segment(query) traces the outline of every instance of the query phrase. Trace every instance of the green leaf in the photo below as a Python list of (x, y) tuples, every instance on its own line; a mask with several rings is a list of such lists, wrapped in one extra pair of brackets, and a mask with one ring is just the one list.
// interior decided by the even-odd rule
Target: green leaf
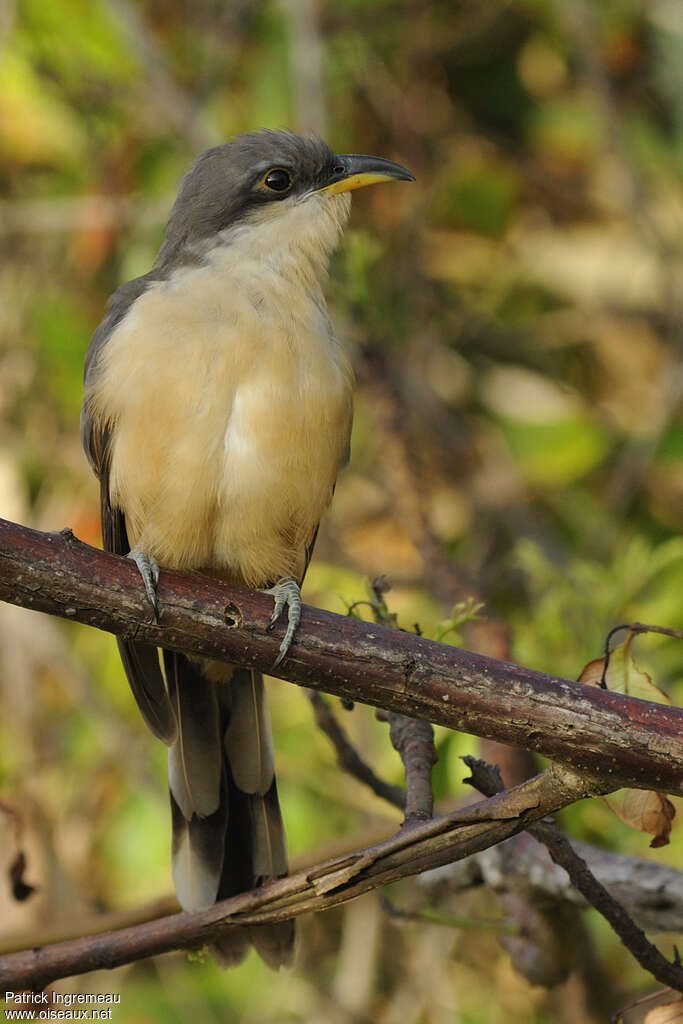
[(608, 443), (604, 432), (586, 415), (579, 414), (571, 418), (544, 423), (533, 423), (509, 419), (501, 421), (501, 429), (527, 481), (533, 484), (556, 486), (579, 479), (598, 465), (608, 452)]

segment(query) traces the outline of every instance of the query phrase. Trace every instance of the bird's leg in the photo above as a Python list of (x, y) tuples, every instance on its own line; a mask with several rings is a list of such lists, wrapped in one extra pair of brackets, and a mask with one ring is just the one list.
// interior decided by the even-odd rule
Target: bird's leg
[(135, 548), (128, 553), (127, 557), (134, 561), (142, 578), (144, 584), (147, 597), (153, 609), (155, 621), (158, 621), (159, 615), (157, 592), (157, 587), (159, 579), (159, 567), (156, 559), (152, 556), (148, 555), (136, 548)]
[(286, 655), (293, 640), (301, 619), (302, 599), (299, 585), (293, 578), (289, 577), (280, 580), (271, 588), (264, 592), (274, 597), (275, 607), (267, 628), (271, 631), (286, 605), (288, 609), (288, 623), (285, 635), (280, 646), (278, 655), (272, 667), (273, 669), (277, 668)]

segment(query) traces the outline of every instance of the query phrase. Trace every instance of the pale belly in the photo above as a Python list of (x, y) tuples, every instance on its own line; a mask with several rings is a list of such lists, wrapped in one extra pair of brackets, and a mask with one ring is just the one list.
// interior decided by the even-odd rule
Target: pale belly
[[(311, 304), (310, 313), (284, 328), (255, 315), (252, 305), (232, 299), (232, 317), (223, 317), (220, 302), (211, 316), (196, 313), (190, 322), (184, 301), (173, 315), (174, 294), (163, 294), (163, 320), (154, 318), (159, 295), (144, 296), (136, 315), (114, 333), (107, 349), (108, 373), (101, 379), (126, 383), (108, 392), (101, 384), (97, 404), (115, 419), (110, 475), (111, 498), (125, 513), (130, 543), (158, 560), (161, 566), (210, 571), (257, 587), (286, 575), (302, 576), (307, 548), (330, 500), (337, 473), (346, 456), (351, 423), (351, 383), (349, 366), (335, 341), (324, 332), (319, 310)], [(163, 322), (165, 331), (156, 335), (150, 324)]]

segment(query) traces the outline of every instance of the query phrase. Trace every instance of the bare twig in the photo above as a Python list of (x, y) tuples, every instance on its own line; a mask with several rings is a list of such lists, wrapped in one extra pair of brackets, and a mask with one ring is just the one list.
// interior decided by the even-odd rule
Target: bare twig
[(288, 22), (290, 38), (289, 56), (295, 115), (295, 127), (297, 131), (313, 132), (325, 138), (327, 126), (327, 113), (325, 101), (324, 51), (319, 22), (319, 6), (316, 0), (281, 0), (281, 5)]
[[(369, 786), (379, 795), (383, 796), (405, 811), (404, 824), (431, 818), (433, 810), (433, 799), (431, 787), (431, 768), (436, 759), (433, 730), (430, 724), (394, 712), (378, 709), (376, 717), (390, 725), (390, 738), (404, 765), (406, 790), (387, 786), (360, 758), (325, 701), (318, 694), (310, 693), (318, 724), (328, 735), (336, 748), (340, 765)], [(390, 588), (383, 577), (371, 582), (372, 600), (355, 602), (348, 608), (351, 615), (359, 605), (368, 605), (377, 623), (386, 626), (395, 626), (395, 618), (388, 611), (383, 594)]]
[(233, 928), (281, 920), (331, 907), (398, 879), (457, 860), (510, 837), (536, 821), (581, 798), (605, 791), (604, 784), (555, 765), (522, 785), (441, 818), (429, 820), (404, 829), (384, 841), (337, 858), (221, 902), (206, 911), (178, 914), (123, 929), (0, 957), (0, 991), (42, 988), (55, 979), (102, 968), (110, 968), (175, 949), (200, 947)]
[(604, 658), (604, 664), (600, 682), (601, 688), (607, 688), (607, 675), (611, 653), (611, 641), (614, 635), (621, 631), (626, 630), (633, 634), (642, 634), (651, 632), (679, 639), (683, 639), (683, 630), (655, 625), (647, 625), (636, 622), (618, 625), (612, 628), (608, 633), (605, 639)]
[(683, 968), (678, 960), (670, 963), (650, 941), (623, 908), (594, 876), (583, 859), (573, 850), (568, 840), (555, 825), (545, 822), (539, 822), (530, 829), (532, 835), (546, 846), (554, 862), (567, 872), (572, 882), (590, 904), (605, 918), (622, 942), (644, 969), (648, 970), (657, 980), (683, 992)]
[[(301, 685), (543, 753), (594, 775), (604, 775), (614, 787), (654, 788), (664, 793), (683, 794), (683, 710), (586, 686), (405, 633), (306, 606), (295, 644), (276, 675)], [(107, 554), (79, 542), (69, 533), (46, 534), (0, 520), (0, 599), (95, 626), (142, 642), (270, 671), (279, 647), (278, 631), (266, 632), (273, 604), (267, 595), (228, 585), (202, 576), (162, 569), (159, 587), (160, 621), (151, 621), (138, 573), (129, 559)]]
[(642, 1006), (647, 1003), (674, 994), (670, 987), (665, 988), (636, 999), (621, 1007), (615, 1014), (610, 1017), (611, 1024), (623, 1024), (625, 1014), (634, 1008)]
[(137, 57), (146, 75), (149, 87), (148, 91), (159, 114), (178, 131), (182, 132), (190, 146), (198, 152), (221, 141), (215, 127), (210, 123), (196, 102), (176, 82), (169, 68), (165, 53), (157, 43), (138, 6), (125, 0), (106, 0), (106, 7), (110, 15), (119, 27), (127, 45)]
[(84, 229), (98, 230), (134, 224), (137, 230), (156, 228), (166, 223), (174, 196), (168, 195), (157, 198), (134, 195), (98, 195), (6, 200), (0, 201), (0, 235), (71, 232)]
[(405, 825), (429, 819), (433, 812), (433, 797), (431, 785), (431, 775), (432, 767), (436, 760), (433, 729), (431, 724), (391, 712), (380, 710), (375, 714), (378, 719), (389, 723), (391, 743), (403, 761), (406, 783), (405, 812)]
[[(443, 884), (450, 892), (461, 892), (472, 887), (485, 885), (498, 892), (531, 890), (546, 903), (571, 903), (578, 908), (586, 907), (586, 900), (572, 885), (565, 871), (553, 863), (546, 849), (525, 832), (500, 846), (487, 850), (462, 864), (452, 865), (424, 879), (424, 886), (437, 888)], [(654, 860), (617, 853), (572, 838), (572, 847), (583, 858), (594, 875), (627, 910), (641, 928), (652, 933), (683, 932), (683, 871)]]
[(402, 810), (406, 808), (406, 793), (401, 787), (392, 785), (378, 777), (372, 769), (360, 756), (334, 714), (327, 700), (317, 691), (309, 691), (308, 696), (312, 706), (318, 727), (327, 735), (334, 747), (339, 765), (342, 769), (367, 786), (378, 796)]
[[(529, 826), (528, 832), (547, 848), (554, 862), (566, 871), (573, 884), (589, 903), (602, 915), (642, 967), (651, 973), (656, 980), (677, 990), (683, 991), (683, 968), (677, 956), (673, 963), (667, 960), (654, 945), (649, 942), (644, 934), (622, 907), (594, 876), (583, 859), (578, 855), (560, 829), (552, 823), (540, 820)], [(472, 771), (472, 778), (468, 781), (479, 791), (490, 796), (503, 790), (503, 784), (497, 769), (473, 758), (465, 757), (464, 761)]]
[[(407, 395), (406, 376), (392, 361), (387, 359), (378, 346), (365, 342), (358, 354), (360, 380), (372, 390), (371, 408), (377, 433), (381, 439), (382, 457), (388, 484), (392, 494), (392, 504), (423, 561), (425, 581), (440, 600), (451, 605), (457, 592), (482, 597), (482, 582), (465, 575), (456, 566), (449, 551), (432, 530), (426, 517), (424, 496), (425, 488), (424, 473), (415, 453), (417, 447), (408, 427), (411, 402)], [(508, 744), (508, 759), (518, 779), (529, 777), (535, 770), (521, 752)], [(377, 592), (371, 604), (376, 621), (389, 626), (393, 624), (378, 614), (384, 604)], [(411, 812), (421, 816), (431, 813), (426, 791), (422, 787), (423, 797)], [(392, 742), (399, 737), (403, 746), (408, 742), (414, 746), (396, 720), (393, 729)], [(429, 780), (432, 765), (436, 759), (432, 741), (431, 760), (425, 761), (421, 775)], [(490, 634), (505, 631), (502, 623), (493, 619), (485, 624)], [(429, 738), (418, 730), (415, 740), (418, 747), (424, 747)], [(468, 643), (474, 650), (482, 650), (477, 644)]]
[[(391, 711), (379, 709), (376, 714), (377, 719), (390, 725), (390, 741), (402, 760), (406, 780), (405, 825), (431, 818), (433, 811), (433, 796), (431, 784), (432, 768), (437, 759), (434, 742), (434, 733), (431, 724)], [(389, 612), (384, 595), (391, 587), (383, 576), (371, 582), (372, 599), (370, 603), (375, 621), (383, 626), (395, 626), (395, 616)]]
[(382, 909), (393, 919), (416, 921), (448, 928), (458, 928), (470, 930), (491, 930), (501, 934), (518, 934), (519, 926), (502, 918), (485, 918), (450, 913), (429, 907), (425, 907), (415, 911), (410, 911), (395, 905), (384, 897), (381, 901)]

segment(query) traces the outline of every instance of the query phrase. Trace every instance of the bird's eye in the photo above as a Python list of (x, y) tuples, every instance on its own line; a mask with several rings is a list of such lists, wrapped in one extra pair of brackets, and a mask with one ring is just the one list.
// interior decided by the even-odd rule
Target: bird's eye
[(268, 190), (280, 193), (287, 191), (292, 186), (292, 178), (289, 172), (283, 168), (276, 167), (268, 171), (262, 179), (262, 183)]

